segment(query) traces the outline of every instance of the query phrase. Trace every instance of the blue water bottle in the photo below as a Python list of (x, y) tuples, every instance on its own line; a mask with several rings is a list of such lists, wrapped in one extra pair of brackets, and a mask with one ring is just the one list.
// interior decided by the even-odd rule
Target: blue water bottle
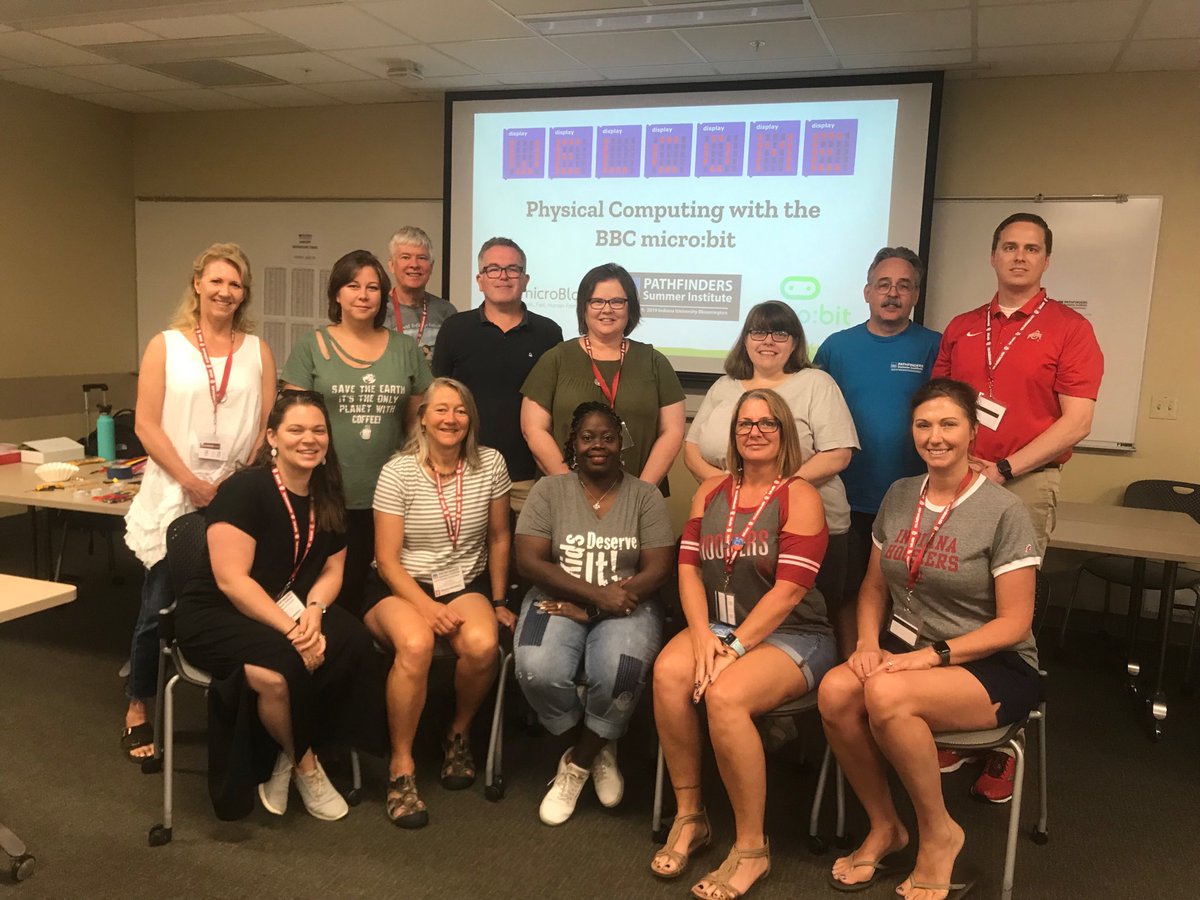
[(98, 408), (100, 412), (96, 422), (97, 444), (97, 455), (105, 460), (113, 461), (116, 457), (115, 432), (115, 424), (111, 412), (111, 405), (100, 404)]

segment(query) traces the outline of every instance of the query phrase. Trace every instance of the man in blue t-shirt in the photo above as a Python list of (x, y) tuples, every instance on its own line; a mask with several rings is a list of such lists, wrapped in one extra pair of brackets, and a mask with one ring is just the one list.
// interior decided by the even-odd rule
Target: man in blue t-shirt
[(861, 447), (841, 476), (851, 508), (850, 545), (847, 562), (845, 591), (840, 603), (828, 598), (841, 655), (846, 658), (856, 645), (855, 600), (870, 557), (872, 524), (886, 491), (896, 479), (924, 472), (924, 466), (916, 453), (911, 434), (909, 403), (914, 392), (929, 379), (938, 353), (940, 334), (910, 321), (909, 316), (918, 299), (924, 267), (919, 257), (906, 247), (884, 247), (874, 256), (863, 293), (870, 310), (868, 321), (830, 336), (820, 347), (813, 363), (828, 372), (839, 385), (858, 431)]

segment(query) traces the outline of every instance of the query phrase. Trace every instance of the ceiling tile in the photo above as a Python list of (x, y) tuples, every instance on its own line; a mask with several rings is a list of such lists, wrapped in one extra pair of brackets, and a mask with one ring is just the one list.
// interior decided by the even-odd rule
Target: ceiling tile
[(437, 49), (463, 62), (481, 72), (492, 74), (517, 72), (562, 71), (572, 68), (581, 69), (579, 65), (547, 41), (540, 38), (507, 39), (443, 43), (436, 45)]
[(132, 42), (157, 39), (158, 35), (144, 29), (120, 21), (107, 24), (73, 26), (45, 29), (37, 32), (43, 36), (75, 46)]
[(9, 32), (0, 35), (0, 55), (32, 66), (55, 66), (101, 64), (109, 62), (106, 58), (80, 50), (63, 43), (28, 32)]
[(121, 92), (113, 93), (89, 94), (78, 98), (88, 102), (111, 107), (134, 113), (174, 112), (179, 111), (181, 107), (153, 98), (140, 94)]
[(182, 89), (188, 85), (175, 79), (132, 66), (117, 65), (63, 67), (59, 69), (62, 73), (82, 78), (99, 83), (111, 88), (130, 91)]
[(405, 46), (350, 50), (329, 51), (327, 55), (379, 77), (385, 77), (388, 67), (400, 60), (411, 60), (419, 64), (425, 78), (463, 74), (470, 74), (474, 72), (470, 67), (431, 48), (418, 44), (410, 44)]
[(933, 12), (922, 12), (823, 19), (821, 24), (837, 55), (889, 52), (969, 48), (971, 44), (971, 13), (966, 8)]
[(328, 97), (350, 104), (369, 103), (408, 102), (424, 99), (418, 93), (399, 84), (384, 80), (364, 81), (305, 85), (306, 89), (320, 93)]
[(1089, 0), (1085, 2), (1045, 3), (983, 8), (978, 11), (977, 36), (979, 46), (1017, 46), (1025, 44), (1079, 43), (1122, 40), (1126, 38), (1135, 19), (1141, 0)]
[(466, 90), (499, 86), (500, 82), (492, 77), (476, 74), (467, 74), (454, 76), (426, 78), (424, 85), (429, 88), (440, 91), (457, 90)]
[(0, 72), (0, 78), (25, 86), (53, 92), (74, 94), (105, 91), (109, 89), (98, 83), (79, 78), (50, 68), (27, 68)]
[(19, 68), (25, 68), (27, 64), (18, 61), (0, 57), (0, 70)]
[(1117, 71), (1147, 71), (1200, 69), (1200, 39), (1188, 39), (1173, 40), (1133, 41), (1127, 45), (1115, 67)]
[(1200, 8), (1195, 0), (1152, 0), (1134, 35), (1137, 39), (1160, 38), (1191, 38), (1200, 37)]
[(315, 49), (342, 49), (394, 45), (414, 42), (410, 36), (389, 26), (346, 3), (330, 5), (242, 13), (245, 18)]
[(214, 90), (188, 89), (184, 90), (152, 91), (142, 92), (141, 96), (157, 99), (181, 108), (200, 111), (205, 110), (226, 110), (259, 108), (258, 104)]
[(889, 13), (923, 11), (928, 10), (970, 7), (970, 0), (809, 0), (809, 5), (818, 18), (845, 16), (870, 15)]
[(640, 5), (639, 0), (495, 0), (495, 4), (515, 16), (526, 15), (576, 12), (603, 9), (616, 9)]
[(229, 57), (230, 61), (295, 84), (336, 82), (340, 81), (369, 80), (372, 76), (366, 72), (318, 52), (307, 52), (252, 56)]
[(203, 15), (185, 17), (138, 20), (131, 23), (166, 39), (189, 39), (263, 33), (264, 29), (260, 26), (234, 15)]
[(332, 105), (336, 103), (333, 99), (293, 85), (280, 85), (274, 86), (234, 87), (223, 88), (223, 92), (268, 107), (298, 107)]
[(582, 84), (586, 85), (602, 83), (604, 80), (598, 73), (577, 69), (569, 70), (510, 73), (502, 73), (495, 75), (502, 84), (513, 86), (538, 85), (543, 84)]
[[(827, 56), (829, 51), (812, 22), (777, 22), (771, 23), (678, 29), (678, 34), (709, 61), (747, 59), (752, 60), (783, 58)], [(759, 40), (764, 44), (756, 50), (751, 44)]]
[(846, 69), (892, 69), (925, 67), (934, 68), (945, 66), (968, 64), (972, 62), (972, 51), (968, 49), (953, 49), (949, 50), (915, 51), (874, 54), (862, 54), (840, 55), (839, 59)]
[(981, 48), (978, 52), (978, 62), (987, 66), (978, 73), (984, 77), (997, 77), (1105, 72), (1109, 70), (1121, 46), (1118, 42), (1101, 43), (1056, 44), (1037, 46), (994, 48)]
[(586, 65), (597, 67), (613, 67), (621, 65), (639, 65), (651, 62), (664, 64), (677, 63), (694, 63), (700, 60), (697, 54), (672, 31), (644, 31), (615, 34), (602, 34), (559, 36), (551, 39), (554, 44)]
[(439, 0), (435, 3), (414, 3), (409, 0), (386, 0), (386, 2), (369, 2), (357, 4), (363, 11), (424, 42), (456, 41), (530, 36), (531, 31), (496, 5), (483, 0)]
[(717, 74), (714, 65), (703, 63), (687, 63), (687, 64), (632, 66), (617, 68), (597, 68), (598, 72), (609, 80), (625, 81), (636, 80), (687, 79), (702, 78)]
[(721, 75), (788, 74), (826, 71), (835, 72), (840, 70), (836, 60), (831, 57), (810, 57), (795, 59), (775, 59), (741, 60), (719, 62), (714, 65)]

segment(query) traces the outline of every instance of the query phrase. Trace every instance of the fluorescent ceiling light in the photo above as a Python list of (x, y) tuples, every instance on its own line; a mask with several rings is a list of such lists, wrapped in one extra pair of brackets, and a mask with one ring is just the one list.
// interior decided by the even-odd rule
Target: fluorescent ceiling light
[(690, 2), (652, 7), (638, 7), (573, 13), (528, 15), (519, 18), (525, 25), (544, 36), (634, 31), (806, 20), (812, 18), (807, 3), (802, 0), (710, 0), (710, 2)]

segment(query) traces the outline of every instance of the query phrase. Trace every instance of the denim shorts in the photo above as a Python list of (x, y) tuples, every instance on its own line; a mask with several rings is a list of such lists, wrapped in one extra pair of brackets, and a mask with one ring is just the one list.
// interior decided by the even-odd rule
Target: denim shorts
[[(805, 678), (808, 691), (816, 689), (824, 675), (838, 663), (836, 642), (832, 634), (810, 633), (786, 633), (774, 632), (763, 639), (762, 643), (776, 647), (784, 652), (800, 669)], [(734, 630), (733, 626), (718, 622), (709, 622), (709, 628), (717, 636), (723, 638)]]

